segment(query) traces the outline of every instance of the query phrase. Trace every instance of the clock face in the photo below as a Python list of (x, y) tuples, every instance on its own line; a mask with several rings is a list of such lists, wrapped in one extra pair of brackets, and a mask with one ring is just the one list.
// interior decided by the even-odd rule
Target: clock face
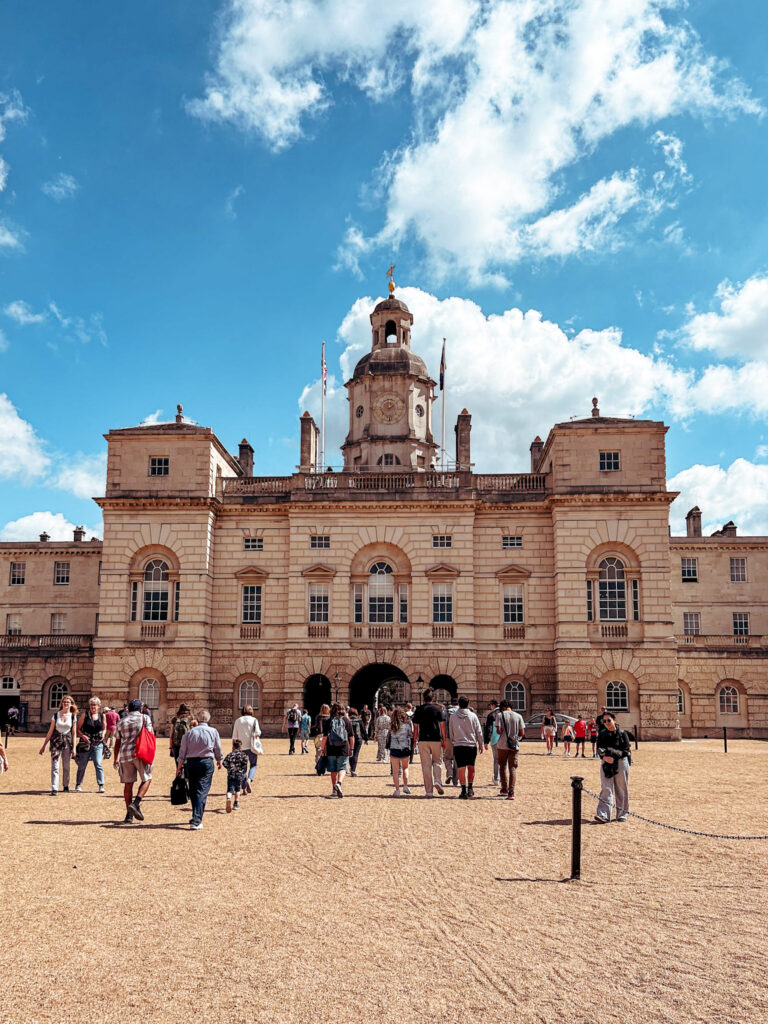
[(373, 408), (374, 414), (379, 421), (383, 423), (391, 423), (396, 421), (401, 418), (405, 411), (405, 403), (399, 396), (393, 393), (384, 393), (375, 400)]
[(424, 407), (422, 405), (418, 404), (415, 408), (416, 415), (420, 417), (423, 417), (425, 413)]
[(356, 417), (360, 419), (363, 415), (364, 411), (364, 407), (361, 405), (357, 407), (356, 412)]

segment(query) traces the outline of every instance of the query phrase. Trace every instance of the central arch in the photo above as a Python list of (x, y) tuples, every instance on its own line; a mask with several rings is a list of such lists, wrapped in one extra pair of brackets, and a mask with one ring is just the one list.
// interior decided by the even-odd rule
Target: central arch
[(312, 674), (305, 680), (303, 694), (304, 706), (310, 714), (313, 724), (322, 704), (332, 704), (331, 682), (328, 677), (322, 674)]
[(439, 703), (447, 703), (446, 699), (446, 693), (450, 699), (455, 700), (458, 696), (458, 686), (456, 681), (452, 676), (445, 674), (438, 674), (432, 678), (429, 685), (435, 693), (435, 700)]
[[(361, 667), (350, 680), (349, 699), (349, 704), (360, 711), (365, 704), (369, 709), (373, 707), (380, 689), (390, 683), (389, 691), (393, 696), (399, 692), (397, 699), (404, 701), (410, 699), (410, 682), (406, 674), (400, 669), (392, 664), (382, 663), (374, 663)], [(388, 695), (387, 704), (392, 698)]]

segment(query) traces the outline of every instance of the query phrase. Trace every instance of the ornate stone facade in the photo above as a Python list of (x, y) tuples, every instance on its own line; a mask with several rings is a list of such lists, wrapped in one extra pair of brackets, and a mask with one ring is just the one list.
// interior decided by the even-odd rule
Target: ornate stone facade
[[(595, 399), (590, 417), (553, 426), (546, 439), (532, 442), (530, 473), (481, 474), (471, 471), (470, 414), (464, 409), (456, 425), (456, 458), (451, 470), (441, 473), (432, 424), (435, 382), (411, 347), (412, 314), (393, 295), (372, 311), (372, 347), (348, 381), (349, 425), (342, 472), (319, 471), (317, 428), (309, 414), (302, 415), (299, 471), (286, 477), (253, 476), (253, 449), (244, 439), (235, 459), (209, 429), (178, 422), (109, 431), (103, 542), (7, 544), (0, 546), (0, 592), (6, 612), (6, 635), (0, 638), (0, 671), (14, 682), (5, 699), (25, 702), (32, 725), (47, 719), (54, 682), (84, 696), (91, 688), (108, 704), (139, 694), (155, 707), (162, 727), (182, 700), (211, 707), (216, 723), (226, 729), (242, 702), (254, 703), (265, 730), (277, 731), (286, 705), (295, 699), (312, 708), (335, 696), (356, 705), (372, 704), (383, 684), (405, 699), (430, 682), (446, 694), (460, 691), (479, 704), (508, 693), (527, 716), (549, 707), (589, 716), (607, 702), (646, 739), (704, 735), (727, 723), (737, 735), (767, 736), (768, 538), (738, 538), (730, 524), (716, 537), (702, 538), (693, 509), (687, 538), (669, 538), (664, 423), (601, 416)], [(70, 590), (55, 582), (55, 562), (70, 561)], [(45, 626), (67, 604), (67, 635)], [(29, 567), (24, 582), (12, 582), (12, 563)]]

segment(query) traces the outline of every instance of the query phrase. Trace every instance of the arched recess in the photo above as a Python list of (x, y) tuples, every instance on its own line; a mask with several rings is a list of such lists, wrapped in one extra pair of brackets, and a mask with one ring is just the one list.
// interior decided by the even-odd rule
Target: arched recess
[(617, 710), (613, 712), (622, 728), (631, 730), (635, 724), (641, 727), (638, 683), (635, 677), (626, 670), (613, 668), (604, 674), (598, 681), (597, 687), (596, 702), (599, 709), (605, 706), (610, 706), (608, 700), (608, 684), (613, 683), (622, 683), (626, 686), (627, 698), (627, 711), (621, 711)]
[(443, 673), (434, 676), (430, 681), (429, 685), (435, 693), (434, 699), (438, 703), (447, 703), (446, 698), (446, 693), (449, 700), (455, 700), (458, 696), (458, 685), (453, 676)]
[(692, 714), (691, 693), (689, 685), (683, 679), (678, 679), (678, 718), (682, 736), (686, 737), (692, 735)]
[(403, 670), (392, 664), (375, 662), (362, 667), (351, 677), (349, 689), (349, 704), (360, 710), (366, 704), (370, 709), (378, 702), (380, 691), (382, 701), (388, 703), (401, 703), (411, 698), (411, 688), (409, 678)]
[(332, 703), (332, 685), (329, 677), (321, 673), (314, 673), (305, 680), (303, 691), (303, 705), (308, 711), (311, 717), (313, 725), (322, 705)]
[[(158, 669), (145, 667), (140, 669), (133, 674), (129, 682), (129, 699), (139, 698), (145, 701), (150, 692), (156, 699), (157, 707), (152, 709), (152, 716), (156, 732), (165, 734), (168, 724), (167, 689), (167, 682), (165, 676)], [(157, 688), (153, 687), (149, 683), (155, 683)], [(141, 686), (146, 681), (147, 685)]]
[(620, 542), (608, 542), (596, 546), (589, 554), (586, 561), (586, 570), (596, 570), (603, 559), (612, 556), (619, 557), (627, 569), (640, 569), (640, 562), (634, 550), (629, 546)]
[[(145, 545), (136, 551), (131, 558), (129, 569), (129, 592), (128, 597), (129, 619), (133, 621), (158, 621), (169, 622), (178, 620), (180, 607), (183, 596), (180, 585), (180, 562), (173, 550), (163, 545)], [(147, 610), (145, 599), (147, 588), (154, 590), (162, 589), (165, 593), (159, 603), (163, 608), (155, 607), (150, 597), (147, 599), (152, 610)], [(158, 567), (164, 565), (168, 568), (163, 570), (162, 582), (151, 583), (152, 577), (145, 576), (145, 570), (150, 571), (152, 562), (157, 563)], [(154, 578), (157, 582), (160, 578), (154, 574)]]
[(245, 672), (235, 678), (233, 688), (233, 710), (235, 719), (240, 716), (244, 707), (248, 705), (253, 707), (254, 715), (258, 718), (262, 705), (263, 685), (257, 674)]
[(513, 675), (506, 678), (502, 681), (500, 699), (508, 699), (512, 704), (512, 709), (516, 711), (526, 718), (531, 714), (531, 702), (530, 687), (523, 678), (518, 675)]
[(66, 694), (72, 695), (72, 688), (70, 680), (60, 674), (49, 677), (44, 683), (41, 692), (41, 721), (45, 724), (59, 707), (61, 697)]
[(403, 549), (389, 542), (373, 542), (365, 545), (358, 549), (352, 559), (350, 567), (350, 574), (352, 578), (359, 577), (361, 582), (366, 580), (372, 564), (378, 561), (387, 561), (391, 565), (396, 576), (410, 580), (411, 572), (411, 563)]
[(135, 551), (131, 558), (129, 566), (129, 572), (141, 574), (147, 562), (155, 558), (161, 559), (167, 563), (170, 571), (178, 573), (180, 569), (180, 563), (178, 558), (173, 550), (163, 545), (147, 545)]
[[(726, 727), (730, 729), (749, 730), (749, 717), (748, 700), (746, 690), (741, 682), (732, 678), (725, 678), (719, 682), (715, 688), (714, 696), (715, 706), (715, 722), (717, 727)], [(731, 710), (736, 706), (738, 711)]]

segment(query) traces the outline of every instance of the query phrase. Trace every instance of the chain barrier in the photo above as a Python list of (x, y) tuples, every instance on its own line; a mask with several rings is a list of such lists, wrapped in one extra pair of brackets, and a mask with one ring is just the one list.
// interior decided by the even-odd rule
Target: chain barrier
[[(663, 828), (681, 833), (702, 837), (726, 840), (768, 840), (768, 835), (732, 835), (711, 833), (693, 830), (667, 824), (643, 816), (631, 811), (627, 811), (628, 815), (650, 824)], [(582, 786), (582, 791), (599, 801), (601, 797)]]

